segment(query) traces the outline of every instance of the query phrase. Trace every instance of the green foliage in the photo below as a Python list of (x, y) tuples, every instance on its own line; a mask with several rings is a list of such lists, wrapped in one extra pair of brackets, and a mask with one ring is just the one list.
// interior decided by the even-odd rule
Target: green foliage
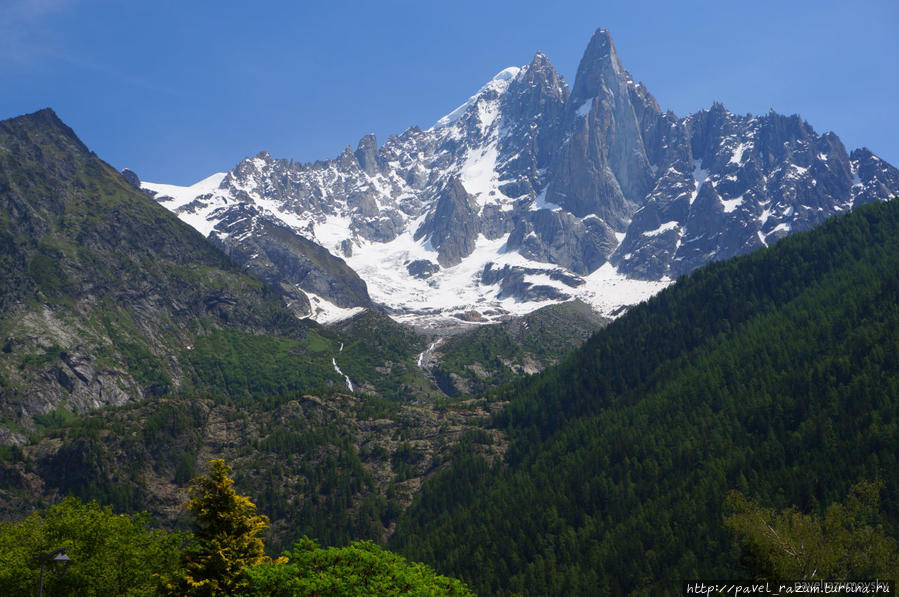
[(396, 402), (376, 396), (366, 396), (355, 415), (361, 419), (380, 419), (389, 418), (397, 413), (399, 408)]
[(141, 422), (140, 434), (143, 448), (152, 458), (156, 473), (163, 473), (170, 468), (175, 468), (174, 480), (177, 485), (184, 485), (195, 476), (196, 455), (201, 442), (201, 429), (206, 420), (207, 414), (196, 401), (168, 400), (158, 402), (156, 406)]
[(49, 297), (56, 297), (63, 294), (69, 290), (70, 283), (58, 260), (61, 256), (58, 252), (50, 251), (45, 247), (41, 247), (45, 252), (35, 253), (28, 263), (27, 271), (42, 292)]
[(447, 596), (469, 596), (473, 594), (460, 581), (437, 575), (433, 570), (422, 564), (412, 563), (367, 541), (361, 541), (342, 548), (320, 548), (312, 540), (305, 538), (296, 543), (292, 552), (288, 553), (289, 562), (265, 563), (246, 569), (249, 580), (248, 595), (263, 597), (292, 597), (326, 595), (336, 597), (372, 597), (408, 595)]
[(145, 513), (133, 516), (113, 513), (110, 507), (102, 507), (94, 502), (84, 504), (70, 497), (41, 513), (35, 513), (20, 522), (0, 522), (0, 595), (37, 595), (41, 565), (36, 558), (63, 547), (72, 561), (64, 573), (49, 562), (45, 565), (44, 584), (45, 595), (76, 595), (88, 597), (155, 595), (162, 584), (178, 572), (180, 558), (180, 545), (184, 539), (183, 533), (147, 529), (148, 517)]
[[(295, 397), (297, 393), (310, 392), (344, 381), (334, 372), (329, 355), (319, 351), (307, 353), (303, 341), (269, 335), (258, 335), (236, 330), (221, 330), (205, 336), (198, 337), (192, 349), (184, 352), (184, 356), (195, 372), (197, 389), (207, 392), (214, 396), (227, 398), (236, 403), (265, 400), (272, 402), (284, 396)], [(321, 344), (321, 338), (312, 336), (316, 348)]]
[(64, 352), (59, 346), (55, 345), (45, 349), (42, 353), (29, 353), (22, 356), (19, 366), (19, 370), (40, 370), (51, 364), (56, 363), (62, 356)]
[[(276, 487), (266, 493), (264, 503), (269, 512), (287, 519), (291, 539), (307, 534), (314, 534), (329, 544), (345, 544), (355, 538), (379, 539), (383, 533), (382, 520), (389, 507), (387, 502), (373, 493), (374, 484), (371, 475), (363, 466), (351, 439), (331, 427), (328, 434), (317, 431), (311, 434), (313, 438), (317, 436), (325, 440), (318, 443), (313, 450), (303, 453), (304, 461), (298, 469), (304, 479), (307, 490), (300, 503), (291, 503), (291, 498), (297, 497), (278, 492)], [(360, 507), (354, 507), (359, 495), (367, 495)]]
[(186, 507), (193, 518), (194, 542), (185, 549), (185, 575), (172, 587), (175, 594), (211, 596), (232, 594), (246, 586), (246, 579), (242, 568), (266, 562), (263, 540), (260, 535), (268, 525), (268, 517), (256, 514), (256, 506), (248, 497), (238, 495), (232, 486), (234, 481), (230, 478), (231, 468), (222, 460), (213, 460), (208, 463), (208, 475), (192, 480), (189, 492), (191, 498)]
[(899, 536), (899, 464), (895, 447), (899, 444), (899, 201), (862, 207), (807, 234), (797, 234), (752, 255), (704, 267), (606, 327), (557, 367), (492, 393), (493, 399), (511, 402), (493, 422), (512, 436), (505, 466), (490, 467), (476, 456), (457, 458), (452, 467), (431, 479), (399, 522), (389, 546), (463, 580), (480, 594), (616, 595), (665, 592), (685, 578), (725, 578), (737, 575), (740, 554), (722, 524), (725, 495), (732, 488), (780, 510), (792, 506), (820, 517), (860, 478), (878, 478), (884, 481), (884, 534)]
[[(195, 337), (226, 328), (252, 334), (266, 332), (300, 341), (313, 324), (299, 321), (283, 305), (277, 292), (242, 272), (241, 268), (195, 231), (131, 185), (93, 153), (49, 109), (0, 123), (0, 146), (16, 149), (0, 153), (0, 280), (0, 327), (3, 331), (3, 349), (0, 353), (0, 379), (4, 379), (2, 416), (27, 425), (35, 407), (21, 408), (26, 395), (63, 396), (78, 383), (79, 371), (58, 359), (66, 350), (77, 362), (91, 362), (103, 382), (120, 383), (120, 388), (133, 397), (159, 396), (172, 392), (179, 381), (195, 377), (178, 353)], [(319, 363), (303, 360), (293, 363), (302, 370), (317, 369), (320, 374), (304, 375), (303, 389), (318, 387), (316, 377), (326, 377), (330, 359)], [(43, 351), (22, 338), (57, 338), (61, 350)], [(240, 400), (262, 389), (239, 387), (234, 392)], [(117, 394), (103, 390), (101, 401)], [(81, 379), (88, 387), (94, 381)]]
[(136, 468), (116, 469), (112, 464), (114, 457), (107, 445), (101, 432), (105, 426), (97, 418), (75, 421), (70, 428), (59, 428), (53, 434), (66, 439), (55, 453), (42, 463), (41, 475), (63, 494), (87, 500), (101, 500), (121, 511), (133, 511), (146, 507), (139, 495), (137, 478), (139, 474)]
[(42, 427), (53, 428), (73, 423), (77, 420), (77, 416), (68, 409), (61, 406), (45, 414), (34, 415), (33, 419), (35, 424)]
[(334, 329), (336, 347), (343, 343), (344, 349), (333, 354), (340, 368), (355, 382), (365, 380), (375, 387), (381, 396), (392, 400), (407, 401), (431, 397), (436, 392), (416, 363), (417, 355), (427, 346), (424, 337), (417, 334), (408, 327), (398, 324), (383, 313), (370, 310), (336, 325)]
[(471, 393), (478, 393), (490, 387), (508, 382), (515, 378), (516, 374), (505, 362), (522, 359), (525, 353), (523, 349), (502, 326), (486, 326), (472, 332), (449, 338), (439, 346), (440, 356), (439, 363), (434, 372), (435, 377), (439, 380), (441, 389), (452, 397), (462, 394), (452, 379), (453, 374), (466, 380)]
[(882, 526), (876, 524), (880, 485), (866, 482), (861, 482), (852, 487), (845, 504), (835, 502), (826, 509), (823, 516), (802, 513), (793, 508), (778, 511), (758, 506), (739, 492), (730, 492), (725, 505), (732, 512), (725, 517), (725, 524), (742, 544), (747, 553), (745, 562), (754, 578), (780, 579), (825, 580), (892, 579), (899, 578), (899, 545), (896, 540), (884, 534)]

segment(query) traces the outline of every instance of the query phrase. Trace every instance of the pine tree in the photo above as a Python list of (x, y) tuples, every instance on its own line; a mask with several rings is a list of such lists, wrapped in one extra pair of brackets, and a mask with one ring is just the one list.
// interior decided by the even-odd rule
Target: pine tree
[(185, 575), (178, 587), (172, 587), (177, 594), (211, 596), (235, 594), (247, 584), (242, 568), (269, 561), (265, 555), (263, 539), (259, 536), (268, 525), (268, 517), (256, 513), (256, 505), (248, 498), (235, 492), (230, 474), (232, 469), (222, 459), (209, 461), (207, 475), (192, 479), (189, 491), (190, 499), (185, 506), (193, 518), (194, 543), (185, 550)]

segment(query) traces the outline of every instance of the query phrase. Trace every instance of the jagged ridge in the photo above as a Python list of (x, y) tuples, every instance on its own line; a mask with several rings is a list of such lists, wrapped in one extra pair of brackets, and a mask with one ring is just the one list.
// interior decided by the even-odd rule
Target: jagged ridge
[[(899, 171), (864, 149), (848, 154), (836, 134), (819, 135), (796, 115), (734, 116), (720, 104), (682, 119), (660, 109), (652, 95), (623, 68), (608, 30), (596, 31), (581, 61), (572, 91), (541, 52), (526, 66), (506, 68), (460, 106), (425, 131), (415, 126), (379, 146), (373, 135), (364, 136), (355, 151), (349, 147), (337, 159), (302, 165), (262, 154), (244, 160), (222, 178), (219, 186), (193, 202), (169, 202), (181, 216), (215, 237), (243, 238), (254, 233), (221, 225), (229, 212), (249, 203), (344, 259), (366, 282), (373, 298), (401, 318), (432, 320), (452, 312), (477, 308), (494, 321), (577, 295), (607, 314), (649, 296), (674, 278), (712, 260), (746, 253), (859, 204), (884, 199), (899, 191)], [(481, 272), (515, 267), (524, 278), (513, 296), (495, 277), (488, 281)], [(581, 281), (575, 288), (552, 279), (549, 272), (561, 268)], [(532, 292), (539, 286), (549, 286), (554, 292)]]

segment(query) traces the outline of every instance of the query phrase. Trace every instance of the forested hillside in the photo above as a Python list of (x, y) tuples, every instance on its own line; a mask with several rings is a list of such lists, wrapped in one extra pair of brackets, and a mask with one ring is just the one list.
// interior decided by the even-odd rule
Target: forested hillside
[(452, 468), (433, 479), (402, 518), (390, 545), (409, 557), (432, 564), (442, 572), (463, 578), (478, 594), (662, 594), (679, 592), (682, 579), (746, 576), (741, 550), (723, 524), (727, 491), (735, 490), (768, 507), (820, 514), (858, 481), (883, 481), (881, 517), (886, 533), (899, 537), (899, 271), (899, 201), (860, 207), (850, 214), (745, 257), (707, 266), (636, 308), (599, 333), (557, 367), (491, 393), (492, 400), (512, 401), (492, 422), (512, 438), (505, 465), (492, 467), (477, 456), (457, 459)]

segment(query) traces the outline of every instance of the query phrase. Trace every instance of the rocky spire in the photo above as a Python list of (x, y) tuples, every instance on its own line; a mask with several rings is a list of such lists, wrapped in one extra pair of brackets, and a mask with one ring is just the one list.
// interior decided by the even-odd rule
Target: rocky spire
[(568, 104), (566, 124), (572, 132), (553, 167), (554, 181), (548, 189), (547, 199), (564, 207), (580, 218), (593, 213), (617, 231), (623, 231), (640, 202), (651, 187), (654, 175), (641, 135), (649, 123), (640, 123), (631, 98), (631, 77), (622, 67), (608, 31), (600, 28), (593, 36), (580, 63), (574, 87)]
[(378, 147), (376, 138), (374, 134), (370, 133), (361, 139), (355, 152), (355, 155), (362, 169), (370, 176), (374, 175), (377, 171), (378, 167), (377, 160), (377, 153)]
[(443, 267), (451, 267), (459, 263), (474, 251), (477, 238), (480, 231), (480, 225), (478, 217), (478, 206), (467, 192), (458, 177), (452, 177), (438, 195), (434, 210), (414, 234), (416, 240), (428, 235), (432, 246), (438, 250), (438, 263)]
[(630, 75), (622, 66), (610, 34), (607, 29), (598, 29), (594, 34), (579, 64), (571, 99), (576, 104), (601, 94), (604, 86), (609, 89), (617, 87), (619, 82), (625, 82), (630, 80)]

